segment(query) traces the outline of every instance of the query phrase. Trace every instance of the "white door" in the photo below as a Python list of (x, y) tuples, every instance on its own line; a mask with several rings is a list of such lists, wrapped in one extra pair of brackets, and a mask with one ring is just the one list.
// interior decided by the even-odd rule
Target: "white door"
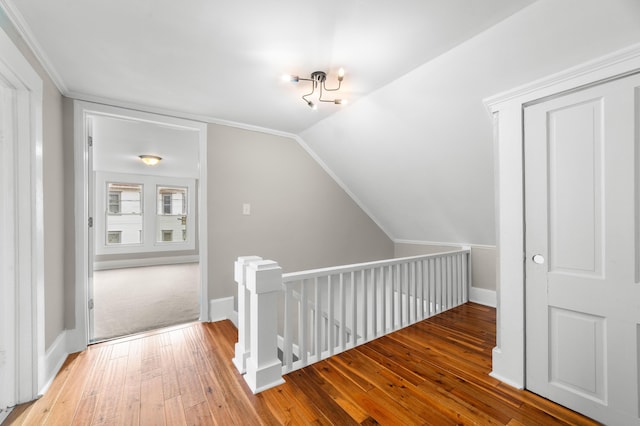
[(526, 387), (532, 391), (611, 426), (639, 424), (638, 374), (638, 348), (640, 332), (639, 223), (640, 177), (638, 145), (640, 134), (640, 76), (636, 75), (613, 81), (548, 100), (525, 108), (525, 210), (526, 248)]

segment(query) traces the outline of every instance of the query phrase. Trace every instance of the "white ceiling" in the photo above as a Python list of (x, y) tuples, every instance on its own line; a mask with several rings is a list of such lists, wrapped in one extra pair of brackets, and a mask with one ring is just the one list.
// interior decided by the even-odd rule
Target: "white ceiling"
[[(91, 117), (92, 121), (93, 151), (93, 169), (97, 171), (174, 177), (199, 178), (199, 135), (197, 131), (149, 122), (105, 116), (96, 115)], [(159, 156), (163, 159), (156, 166), (147, 166), (139, 159), (139, 155), (146, 154)]]
[(303, 0), (255, 0), (233, 1), (198, 0), (181, 1), (169, 0), (66, 0), (54, 1), (32, 0), (2, 0), (33, 38), (30, 42), (44, 60), (62, 92), (66, 95), (88, 99), (109, 100), (250, 125), (298, 134), (344, 106), (323, 103), (317, 112), (309, 109), (298, 96), (308, 91), (306, 86), (283, 82), (281, 76), (288, 73), (306, 76), (313, 71), (322, 70), (334, 74), (340, 66), (345, 68), (344, 92), (351, 104), (506, 18), (535, 0), (326, 0), (322, 2)]

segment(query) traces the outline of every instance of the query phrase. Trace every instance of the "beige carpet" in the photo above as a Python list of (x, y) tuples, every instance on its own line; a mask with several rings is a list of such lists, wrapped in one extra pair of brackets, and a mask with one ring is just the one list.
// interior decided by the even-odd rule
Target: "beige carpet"
[(94, 271), (94, 327), (93, 340), (98, 341), (132, 334), (144, 331), (197, 320), (199, 316), (199, 264), (181, 264), (99, 271)]

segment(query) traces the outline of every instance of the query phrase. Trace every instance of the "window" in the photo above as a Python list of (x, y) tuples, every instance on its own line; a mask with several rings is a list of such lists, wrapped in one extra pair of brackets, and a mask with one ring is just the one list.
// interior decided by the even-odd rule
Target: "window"
[[(156, 227), (156, 242), (182, 242), (186, 241), (187, 231), (187, 209), (188, 187), (183, 187), (157, 186), (156, 191), (157, 206)], [(176, 241), (172, 236), (176, 235)]]
[(121, 242), (121, 238), (122, 232), (120, 231), (109, 231), (108, 234), (108, 244), (120, 244)]
[(162, 214), (171, 214), (172, 210), (172, 195), (170, 194), (163, 194), (162, 196), (163, 210)]
[(108, 210), (109, 214), (119, 214), (121, 210), (121, 192), (114, 191), (110, 191), (108, 197), (109, 197), (108, 204)]
[(196, 246), (196, 235), (197, 217), (191, 214), (196, 211), (196, 180), (188, 178), (140, 175), (97, 171), (95, 180), (96, 202), (95, 210), (100, 213), (95, 215), (95, 254), (100, 255), (145, 253), (194, 250)]
[(143, 184), (107, 182), (107, 198), (108, 208), (106, 214), (107, 245), (130, 244), (140, 244), (142, 240), (143, 221), (142, 204)]

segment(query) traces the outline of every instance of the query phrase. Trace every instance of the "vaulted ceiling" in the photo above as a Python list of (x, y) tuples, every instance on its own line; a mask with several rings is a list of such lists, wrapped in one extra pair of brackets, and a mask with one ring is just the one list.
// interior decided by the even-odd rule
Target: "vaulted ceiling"
[[(393, 240), (495, 244), (494, 155), (491, 120), (482, 99), (636, 43), (640, 43), (640, 3), (636, 0), (339, 0), (249, 0), (237, 1), (109, 0), (0, 0), (11, 13), (65, 96), (132, 106), (215, 122), (235, 124), (296, 137)], [(314, 112), (299, 98), (309, 87), (280, 80), (283, 73), (305, 76), (316, 70), (328, 71), (330, 86), (339, 67), (347, 70), (343, 86), (348, 105), (323, 104)]]

